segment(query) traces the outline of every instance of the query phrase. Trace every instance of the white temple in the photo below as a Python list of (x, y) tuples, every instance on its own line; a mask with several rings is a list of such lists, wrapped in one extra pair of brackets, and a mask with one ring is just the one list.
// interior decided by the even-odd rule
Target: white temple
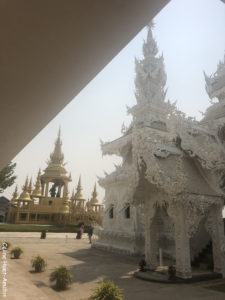
[(165, 91), (166, 78), (163, 56), (158, 56), (157, 45), (152, 35), (152, 29), (149, 25), (147, 39), (143, 46), (143, 59), (136, 61), (136, 96), (137, 104), (127, 110), (133, 117), (130, 127), (123, 130), (123, 135), (116, 140), (102, 144), (102, 154), (107, 155), (115, 154), (122, 157), (122, 164), (116, 167), (115, 171), (98, 180), (100, 185), (105, 188), (105, 210), (103, 218), (103, 227), (95, 228), (96, 238), (93, 246), (103, 248), (107, 250), (123, 252), (131, 254), (145, 254), (145, 258), (149, 268), (154, 269), (159, 265), (159, 248), (163, 249), (164, 258), (175, 260), (177, 276), (183, 278), (192, 278), (191, 262), (212, 240), (213, 260), (214, 272), (219, 273), (225, 276), (225, 251), (224, 228), (222, 216), (222, 211), (224, 204), (225, 182), (225, 61), (219, 63), (216, 73), (208, 78), (205, 74), (206, 82), (206, 89), (210, 98), (218, 98), (219, 102), (211, 105), (201, 122), (187, 117), (169, 102), (165, 102), (166, 90)]

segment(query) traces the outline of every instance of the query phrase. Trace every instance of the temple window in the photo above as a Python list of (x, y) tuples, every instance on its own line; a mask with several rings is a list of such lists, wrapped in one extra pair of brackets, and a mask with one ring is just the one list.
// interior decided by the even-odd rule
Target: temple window
[(49, 200), (49, 204), (51, 207), (52, 203), (52, 200)]
[(113, 206), (112, 206), (109, 211), (109, 218), (113, 219), (112, 218), (114, 217), (114, 213), (113, 208), (114, 210)]
[(130, 217), (130, 204), (126, 204), (125, 213), (125, 218), (129, 219)]
[(26, 220), (26, 218), (27, 214), (25, 213), (21, 213), (20, 216), (20, 220)]
[(30, 220), (35, 220), (35, 214), (30, 214)]
[(39, 216), (39, 220), (44, 221), (48, 221), (49, 219), (49, 215), (45, 214), (40, 214)]

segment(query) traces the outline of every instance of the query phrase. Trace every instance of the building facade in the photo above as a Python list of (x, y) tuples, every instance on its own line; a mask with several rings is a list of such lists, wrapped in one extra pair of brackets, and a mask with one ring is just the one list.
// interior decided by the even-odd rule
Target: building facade
[(152, 26), (149, 26), (147, 38), (143, 46), (143, 59), (136, 61), (136, 96), (137, 104), (128, 110), (133, 119), (129, 128), (123, 128), (122, 136), (116, 140), (106, 143), (102, 143), (102, 154), (107, 155), (115, 154), (122, 157), (122, 164), (116, 167), (115, 171), (99, 179), (99, 184), (105, 188), (105, 210), (103, 216), (103, 226), (95, 229), (95, 241), (93, 246), (113, 251), (125, 252), (132, 254), (144, 254), (149, 269), (156, 269), (159, 264), (159, 248), (170, 264), (176, 263), (176, 276), (183, 278), (192, 278), (192, 268), (191, 263), (208, 244), (212, 242), (213, 260), (213, 271), (225, 275), (225, 244), (222, 211), (224, 206), (225, 174), (225, 62), (220, 62), (216, 73), (206, 79), (206, 89), (210, 97), (217, 97), (218, 101), (208, 109), (202, 121), (198, 122), (179, 111), (174, 104), (165, 101), (166, 93), (166, 76), (163, 57), (158, 55), (158, 48), (152, 34)]

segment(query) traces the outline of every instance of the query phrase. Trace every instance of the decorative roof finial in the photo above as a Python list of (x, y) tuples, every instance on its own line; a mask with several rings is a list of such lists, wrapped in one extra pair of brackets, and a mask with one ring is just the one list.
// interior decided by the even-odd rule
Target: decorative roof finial
[(75, 196), (74, 188), (72, 191), (71, 200), (74, 200)]
[(61, 145), (62, 147), (61, 134), (61, 129), (59, 128), (58, 134), (57, 138), (55, 142), (55, 146), (54, 150), (50, 155), (50, 163), (57, 164), (63, 164), (64, 158), (64, 154), (62, 152)]
[(79, 188), (80, 192), (82, 190), (81, 181), (81, 174), (79, 177), (77, 188), (77, 192)]
[(58, 138), (61, 138), (61, 126), (59, 126), (58, 133)]
[(27, 175), (25, 182), (24, 187), (23, 185), (23, 190), (24, 192), (28, 192), (28, 177)]
[(152, 21), (148, 26), (147, 38), (143, 45), (143, 58), (139, 60), (135, 58), (136, 79), (135, 77), (136, 95), (137, 104), (141, 105), (148, 103), (154, 103), (156, 104), (163, 103), (166, 95), (165, 90), (166, 81), (167, 77), (165, 72), (164, 65), (163, 56), (158, 56), (158, 49), (156, 41), (153, 37), (152, 30), (154, 24)]
[(15, 189), (12, 196), (13, 196), (12, 200), (14, 203), (17, 199), (18, 201), (18, 186), (16, 185)]
[(91, 204), (99, 204), (97, 197), (98, 193), (97, 194), (96, 184), (95, 182), (93, 193), (92, 191), (92, 197), (90, 201)]
[(150, 29), (154, 29), (155, 25), (155, 21), (154, 23), (153, 19), (148, 23), (147, 27)]
[(42, 195), (41, 190), (41, 182), (40, 178), (41, 174), (41, 170), (39, 169), (35, 185), (35, 187), (32, 194), (33, 197), (40, 197)]
[(23, 187), (23, 191), (20, 196), (19, 199), (21, 201), (28, 202), (32, 202), (32, 198), (31, 200), (30, 195), (28, 189), (29, 189), (28, 184), (28, 177), (27, 175), (25, 183)]
[(32, 177), (31, 177), (29, 182), (28, 191), (31, 195), (32, 189)]
[(224, 55), (224, 59), (223, 61), (219, 61), (216, 72), (210, 76), (206, 76), (208, 75), (204, 72), (204, 74), (206, 85), (205, 87), (210, 99), (216, 98), (220, 101), (218, 102), (224, 102), (225, 100), (225, 53)]
[(75, 199), (78, 200), (85, 200), (83, 197), (81, 190), (82, 191), (81, 179), (81, 175), (80, 175), (77, 186), (76, 190)]

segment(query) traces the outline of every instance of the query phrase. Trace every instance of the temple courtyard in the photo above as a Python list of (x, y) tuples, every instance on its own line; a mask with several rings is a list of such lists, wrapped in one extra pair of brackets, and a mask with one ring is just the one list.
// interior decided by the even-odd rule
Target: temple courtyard
[[(133, 277), (133, 273), (137, 270), (138, 257), (125, 256), (112, 253), (105, 252), (101, 250), (91, 248), (86, 235), (85, 234), (82, 240), (74, 240), (75, 234), (71, 233), (47, 233), (47, 237), (44, 241), (40, 239), (40, 233), (16, 233), (0, 232), (0, 241), (6, 240), (14, 246), (21, 246), (25, 252), (20, 259), (10, 259), (10, 254), (7, 254), (7, 299), (11, 300), (18, 299), (22, 300), (25, 299), (29, 300), (36, 299), (44, 300), (51, 299), (67, 299), (86, 300), (91, 294), (93, 289), (103, 280), (111, 279), (124, 291), (125, 300), (135, 300), (139, 299), (144, 300), (171, 299), (175, 300), (196, 299), (224, 299), (225, 293), (208, 289), (208, 287), (225, 283), (224, 279), (187, 284), (168, 284), (156, 283), (140, 280)], [(55, 291), (52, 285), (49, 281), (49, 276), (53, 269), (60, 265), (65, 265), (69, 267), (74, 277), (72, 285), (68, 290), (59, 292)], [(45, 272), (39, 273), (33, 273), (31, 266), (31, 259), (38, 253), (47, 260), (48, 265)]]

